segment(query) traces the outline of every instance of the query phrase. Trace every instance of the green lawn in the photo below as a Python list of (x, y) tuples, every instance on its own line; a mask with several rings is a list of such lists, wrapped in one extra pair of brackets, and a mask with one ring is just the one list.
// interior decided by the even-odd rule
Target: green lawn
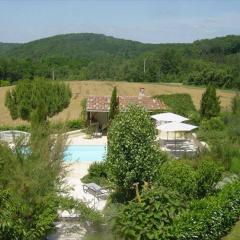
[(232, 230), (227, 236), (222, 239), (223, 240), (239, 240), (240, 238), (240, 221), (238, 222), (237, 222), (235, 226), (234, 226)]

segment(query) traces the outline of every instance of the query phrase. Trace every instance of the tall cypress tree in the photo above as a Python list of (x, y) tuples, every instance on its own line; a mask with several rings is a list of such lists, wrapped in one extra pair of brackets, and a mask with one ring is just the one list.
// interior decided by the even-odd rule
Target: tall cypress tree
[(232, 107), (232, 112), (233, 114), (237, 114), (240, 113), (240, 96), (238, 92), (232, 100), (231, 109)]
[(116, 86), (115, 86), (112, 92), (112, 94), (110, 104), (109, 118), (109, 122), (110, 122), (114, 119), (115, 115), (119, 112), (119, 103), (117, 94), (117, 90)]
[(220, 110), (220, 103), (219, 96), (216, 95), (216, 91), (215, 87), (211, 84), (209, 86), (208, 84), (206, 91), (203, 93), (201, 101), (200, 112), (202, 118), (205, 118), (210, 119), (211, 117), (215, 117), (219, 114)]

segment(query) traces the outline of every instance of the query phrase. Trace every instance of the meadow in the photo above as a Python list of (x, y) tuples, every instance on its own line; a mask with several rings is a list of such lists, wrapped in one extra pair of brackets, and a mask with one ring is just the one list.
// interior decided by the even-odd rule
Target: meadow
[[(81, 100), (86, 97), (92, 95), (102, 96), (107, 95), (111, 95), (112, 90), (114, 86), (117, 86), (118, 91), (119, 95), (133, 96), (138, 94), (140, 86), (145, 88), (145, 94), (151, 96), (165, 94), (183, 93), (187, 93), (191, 95), (193, 101), (197, 109), (199, 109), (201, 97), (205, 89), (206, 88), (189, 86), (178, 84), (167, 84), (145, 83), (115, 82), (117, 81), (91, 81), (70, 81), (68, 82), (72, 91), (72, 98), (69, 107), (64, 110), (55, 116), (50, 120), (55, 121), (63, 121), (67, 120), (76, 119), (80, 116), (81, 110)], [(14, 126), (19, 125), (25, 123), (25, 122), (19, 119), (16, 120), (12, 120), (8, 110), (4, 105), (4, 101), (5, 95), (8, 89), (13, 87), (0, 87), (0, 125), (5, 125)], [(221, 107), (224, 109), (229, 107), (232, 99), (235, 94), (234, 91), (226, 90), (218, 90), (217, 93), (220, 97), (221, 103)]]

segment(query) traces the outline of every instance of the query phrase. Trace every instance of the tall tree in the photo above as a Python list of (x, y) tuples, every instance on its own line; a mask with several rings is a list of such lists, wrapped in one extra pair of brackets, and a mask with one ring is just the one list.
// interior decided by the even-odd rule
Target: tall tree
[(115, 86), (112, 92), (110, 104), (109, 119), (110, 122), (114, 119), (116, 115), (119, 111), (119, 103), (117, 94), (117, 90), (116, 86)]
[(120, 112), (112, 122), (108, 134), (108, 149), (106, 165), (109, 170), (109, 174), (111, 179), (115, 184), (118, 191), (128, 198), (132, 198), (134, 193), (133, 184), (138, 182), (140, 187), (145, 182), (152, 182), (157, 174), (159, 166), (165, 159), (165, 154), (162, 153), (155, 142), (155, 129), (148, 113), (142, 108), (138, 106), (129, 106), (126, 111)]
[(201, 101), (200, 110), (201, 117), (204, 118), (210, 119), (211, 117), (215, 117), (219, 114), (220, 110), (220, 103), (219, 96), (216, 95), (216, 91), (215, 87), (211, 84), (209, 84), (205, 92), (203, 93)]

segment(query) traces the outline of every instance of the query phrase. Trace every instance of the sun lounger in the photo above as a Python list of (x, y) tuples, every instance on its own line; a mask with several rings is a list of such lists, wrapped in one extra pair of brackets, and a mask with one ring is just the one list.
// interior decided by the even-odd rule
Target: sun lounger
[(85, 193), (89, 193), (93, 195), (99, 200), (100, 199), (104, 199), (102, 200), (106, 199), (109, 194), (109, 191), (105, 188), (101, 187), (98, 185), (94, 183), (89, 183), (87, 184), (83, 184), (83, 190)]
[(101, 138), (102, 137), (102, 133), (100, 132), (95, 132), (94, 134), (93, 132), (93, 137), (96, 138)]

